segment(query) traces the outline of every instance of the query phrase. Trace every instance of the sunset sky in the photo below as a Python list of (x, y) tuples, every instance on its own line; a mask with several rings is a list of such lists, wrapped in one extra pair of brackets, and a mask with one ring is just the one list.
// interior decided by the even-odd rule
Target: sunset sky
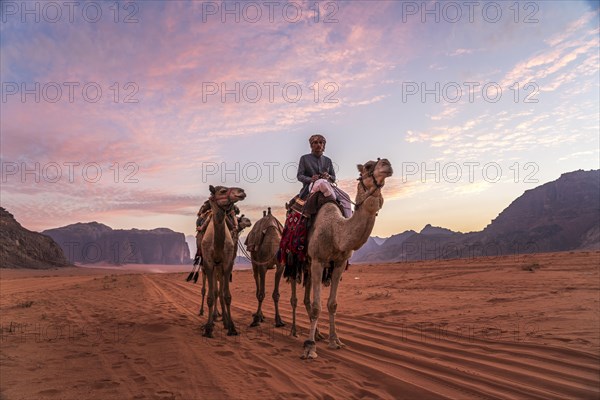
[(336, 163), (339, 184), (354, 198), (358, 164), (381, 157), (391, 160), (395, 173), (383, 190), (385, 201), (372, 235), (385, 236), (430, 224), (464, 232), (482, 229), (524, 191), (558, 178), (563, 172), (600, 168), (599, 3), (592, 1), (488, 2), (312, 1), (267, 2), (135, 1), (125, 2), (80, 2), (70, 9), (61, 2), (2, 2), (0, 36), (2, 96), (0, 129), (2, 174), (1, 203), (26, 228), (39, 231), (78, 222), (98, 221), (114, 228), (167, 228), (193, 235), (197, 211), (208, 195), (208, 184), (244, 187), (248, 198), (238, 206), (255, 222), (269, 205), (282, 221), (285, 204), (302, 186), (295, 178), (297, 161), (309, 151), (308, 136), (319, 132), (327, 138), (326, 154)]

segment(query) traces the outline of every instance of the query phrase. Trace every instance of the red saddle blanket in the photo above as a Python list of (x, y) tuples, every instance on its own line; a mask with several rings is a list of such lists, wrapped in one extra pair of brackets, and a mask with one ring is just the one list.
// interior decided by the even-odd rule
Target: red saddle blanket
[[(304, 262), (306, 259), (307, 222), (307, 218), (300, 213), (296, 211), (291, 210), (286, 219), (281, 241), (280, 242), (279, 261), (288, 264), (288, 261), (293, 261), (289, 258), (293, 257), (295, 261)], [(286, 276), (285, 271), (283, 276)]]

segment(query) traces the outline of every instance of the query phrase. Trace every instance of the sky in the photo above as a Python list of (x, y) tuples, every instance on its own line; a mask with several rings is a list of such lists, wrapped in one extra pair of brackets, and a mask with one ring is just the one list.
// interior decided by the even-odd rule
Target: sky
[(371, 234), (384, 237), (430, 224), (464, 232), (481, 230), (523, 192), (554, 180), (567, 171), (600, 169), (599, 13), (597, 1), (448, 2), (376, 1), (189, 1), (91, 1), (69, 2), (7, 1), (0, 3), (0, 71), (2, 86), (0, 120), (1, 204), (27, 229), (39, 231), (75, 223), (97, 221), (116, 229), (167, 227), (187, 235), (195, 233), (196, 212), (209, 194), (209, 184), (244, 188), (248, 197), (237, 205), (254, 222), (268, 206), (283, 221), (285, 203), (301, 189), (295, 173), (300, 156), (310, 151), (308, 137), (318, 132), (327, 138), (325, 153), (334, 161), (339, 186), (355, 197), (358, 165), (379, 157), (389, 159), (395, 171), (383, 190), (385, 202)]

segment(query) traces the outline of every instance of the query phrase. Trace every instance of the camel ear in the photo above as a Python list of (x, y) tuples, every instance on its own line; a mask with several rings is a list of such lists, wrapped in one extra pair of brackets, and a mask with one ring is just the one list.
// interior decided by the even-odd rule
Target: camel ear
[(376, 164), (376, 162), (372, 161), (367, 161), (363, 166), (363, 171), (361, 172), (369, 172), (373, 170)]
[(364, 166), (361, 164), (357, 164), (357, 168), (360, 173), (363, 173), (364, 169)]
[(210, 193), (214, 195), (216, 192), (216, 190), (214, 186), (212, 185), (209, 186)]

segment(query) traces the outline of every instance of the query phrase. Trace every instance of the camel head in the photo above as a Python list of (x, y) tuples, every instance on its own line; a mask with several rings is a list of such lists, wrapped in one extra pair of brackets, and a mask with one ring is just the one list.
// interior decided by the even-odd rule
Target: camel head
[(245, 199), (246, 195), (243, 189), (235, 187), (215, 186), (210, 185), (209, 188), (211, 194), (210, 199), (215, 202), (218, 206), (222, 208), (226, 208), (237, 202)]
[(378, 157), (377, 161), (369, 161), (363, 165), (362, 164), (356, 165), (360, 174), (356, 199), (356, 203), (360, 205), (370, 197), (375, 197), (380, 199), (379, 204), (379, 209), (383, 204), (383, 199), (380, 190), (384, 186), (386, 178), (392, 176), (393, 170), (390, 162), (386, 159), (379, 159)]
[(252, 224), (249, 218), (246, 217), (242, 214), (238, 219), (238, 229), (240, 232), (244, 229), (250, 227)]

